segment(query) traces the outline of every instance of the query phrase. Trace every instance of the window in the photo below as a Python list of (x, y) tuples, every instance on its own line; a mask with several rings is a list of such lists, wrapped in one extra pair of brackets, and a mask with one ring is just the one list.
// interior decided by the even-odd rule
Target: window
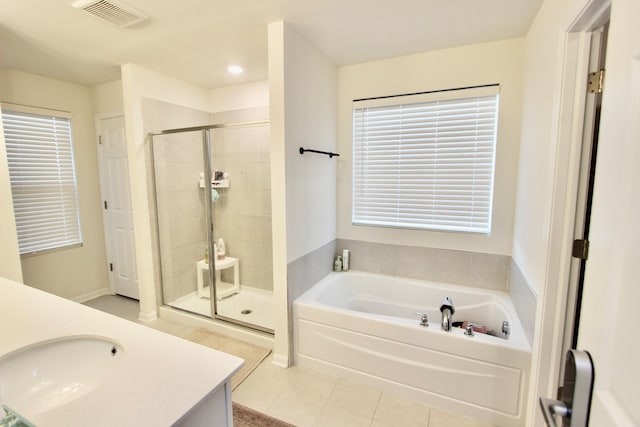
[(498, 107), (498, 85), (353, 101), (353, 189), (352, 222), (356, 225), (361, 225), (490, 234)]
[(51, 249), (82, 244), (76, 192), (76, 182), (72, 147), (70, 115), (62, 112), (24, 107), (6, 103), (2, 109), (2, 118), (18, 237), (20, 253), (25, 254), (35, 253)]

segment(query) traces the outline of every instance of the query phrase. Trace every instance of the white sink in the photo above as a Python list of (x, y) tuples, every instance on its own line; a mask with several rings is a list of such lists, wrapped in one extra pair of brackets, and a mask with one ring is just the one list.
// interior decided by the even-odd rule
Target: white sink
[(29, 419), (30, 415), (38, 414), (80, 398), (93, 390), (109, 378), (122, 362), (124, 354), (122, 346), (109, 338), (88, 336), (70, 336), (53, 340), (43, 341), (24, 347), (0, 357), (0, 404), (5, 405)]

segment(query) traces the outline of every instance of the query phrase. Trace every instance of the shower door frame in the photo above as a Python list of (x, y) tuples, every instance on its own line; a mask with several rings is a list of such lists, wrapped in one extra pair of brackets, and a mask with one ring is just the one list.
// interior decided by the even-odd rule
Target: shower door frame
[[(203, 126), (167, 129), (148, 133), (150, 148), (150, 156), (152, 172), (153, 199), (156, 212), (156, 231), (158, 244), (157, 251), (160, 252), (160, 232), (158, 224), (158, 215), (157, 192), (155, 171), (154, 136), (194, 132), (202, 132), (202, 152), (204, 157), (205, 191), (204, 200), (205, 216), (207, 231), (207, 242), (209, 257), (209, 267), (208, 271), (210, 287), (210, 295), (211, 313), (210, 318), (220, 320), (262, 332), (273, 334), (274, 330), (218, 314), (217, 309), (217, 296), (215, 268), (216, 257), (214, 251), (214, 222), (210, 179), (212, 175), (211, 154), (211, 141), (210, 130), (243, 127), (271, 124), (269, 120), (260, 120), (258, 121), (250, 121), (207, 125)], [(163, 285), (162, 270), (162, 258), (158, 256), (160, 280)], [(164, 285), (162, 288), (163, 295), (162, 300), (164, 305)]]

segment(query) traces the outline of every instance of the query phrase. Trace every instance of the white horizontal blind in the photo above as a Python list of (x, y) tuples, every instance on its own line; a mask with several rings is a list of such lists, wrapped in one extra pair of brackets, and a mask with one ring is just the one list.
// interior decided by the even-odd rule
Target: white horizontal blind
[(353, 223), (360, 225), (481, 233), (490, 234), (498, 107), (498, 86), (485, 87), (353, 102)]
[(52, 112), (56, 115), (44, 115), (20, 111), (6, 110), (3, 106), (2, 117), (18, 236), (20, 253), (27, 254), (81, 243), (81, 235), (77, 202), (75, 173), (72, 146), (70, 118), (60, 117), (58, 112)]

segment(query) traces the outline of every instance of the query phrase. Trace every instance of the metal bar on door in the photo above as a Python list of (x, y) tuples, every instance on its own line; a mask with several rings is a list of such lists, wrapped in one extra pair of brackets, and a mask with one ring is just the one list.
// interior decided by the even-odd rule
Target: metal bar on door
[(210, 181), (212, 176), (210, 131), (208, 128), (202, 130), (203, 140), (203, 151), (205, 175), (204, 202), (207, 233), (207, 241), (209, 256), (209, 283), (211, 311), (211, 318), (215, 318), (217, 313), (216, 283), (215, 272), (215, 264), (217, 255), (214, 250), (214, 233), (213, 212)]

